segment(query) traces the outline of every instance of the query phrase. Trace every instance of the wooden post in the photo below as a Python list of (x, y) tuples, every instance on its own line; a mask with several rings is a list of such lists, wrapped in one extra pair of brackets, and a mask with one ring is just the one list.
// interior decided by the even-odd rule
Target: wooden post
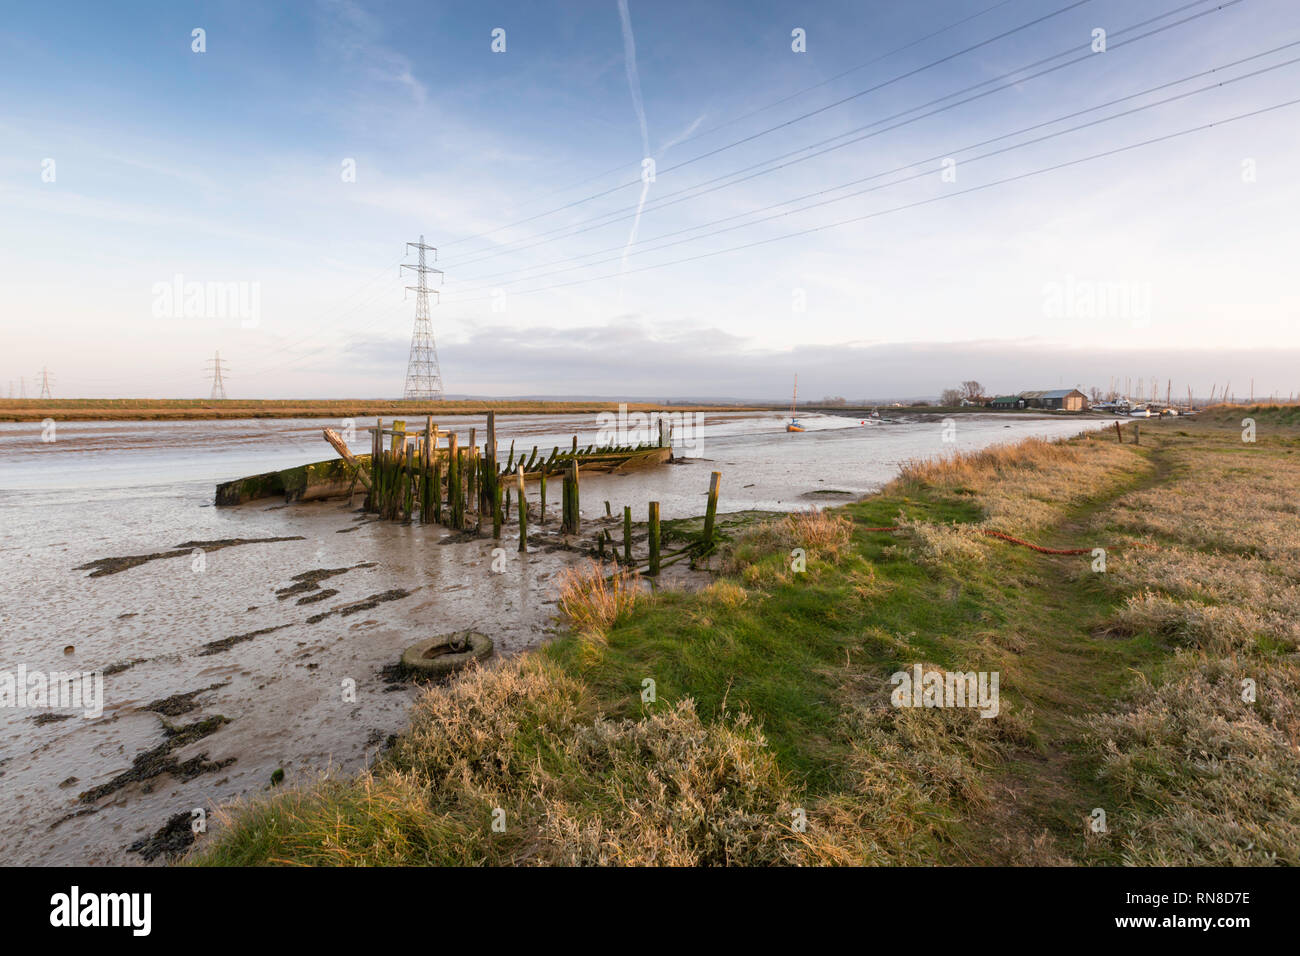
[(522, 464), (518, 466), (516, 474), (519, 505), (519, 552), (527, 552), (527, 503), (525, 495), (525, 488), (524, 469)]
[(1122, 432), (1120, 424), (1118, 420), (1114, 423), (1115, 427), (1117, 436), (1117, 442), (1122, 443)]
[(432, 469), (432, 494), (433, 520), (440, 523), (442, 519), (442, 466), (440, 457), (435, 457)]
[(658, 420), (658, 428), (659, 434), (658, 447), (663, 448), (668, 444), (667, 433), (667, 421), (661, 416)]
[(402, 451), (405, 445), (406, 438), (405, 433), (405, 421), (399, 420), (393, 421), (393, 433), (391, 446), (391, 450), (395, 455)]
[(540, 491), (539, 514), (539, 525), (544, 525), (545, 521), (546, 505), (546, 488), (548, 468), (543, 464), (540, 474)]
[(368, 490), (370, 487), (370, 481), (361, 468), (358, 460), (351, 452), (340, 436), (333, 429), (327, 428), (323, 430), (324, 437), (346, 463), (353, 468), (354, 481), (359, 480)]
[(1136, 445), (1140, 444), (1140, 435), (1139, 424), (1135, 421), (1133, 425), (1134, 439), (1134, 444)]
[(415, 483), (416, 479), (415, 466), (415, 447), (409, 443), (405, 448), (407, 473), (403, 482), (405, 493), (405, 501), (404, 514), (405, 520), (409, 521), (413, 513), (415, 501)]
[(611, 503), (608, 499), (604, 503), (607, 517), (612, 517)]
[(488, 467), (484, 469), (483, 476), (485, 483), (480, 492), (483, 507), (490, 509), (494, 517), (494, 537), (499, 537), (499, 521), (497, 517), (499, 496), (495, 418), (495, 411), (489, 410), (487, 416), (485, 451)]
[(459, 471), (460, 459), (458, 444), (458, 436), (455, 432), (451, 432), (448, 437), (448, 469), (447, 473), (449, 524), (454, 530), (460, 530), (462, 516), (460, 508), (459, 496), (461, 484)]
[(714, 524), (719, 493), (721, 473), (715, 470), (711, 476), (703, 533), (703, 542), (706, 548), (712, 547)]
[(505, 487), (504, 502), (503, 518), (508, 521), (511, 507), (511, 500), (512, 494), (511, 489), (507, 483)]
[(493, 535), (494, 539), (500, 539), (503, 520), (502, 511), (502, 484), (494, 478), (494, 487), (492, 507), (493, 511)]
[(481, 515), (477, 496), (479, 480), (479, 449), (472, 441), (467, 449), (468, 455), (466, 501), (467, 508), (473, 506), (477, 515)]
[(650, 576), (658, 576), (660, 569), (660, 503), (652, 500), (649, 504), (649, 565), (648, 572)]
[(564, 478), (562, 533), (567, 534), (578, 534), (580, 529), (580, 517), (579, 468), (576, 459), (570, 459)]
[(632, 514), (630, 506), (624, 506), (624, 537), (623, 541), (624, 549), (624, 564), (628, 566), (632, 566)]

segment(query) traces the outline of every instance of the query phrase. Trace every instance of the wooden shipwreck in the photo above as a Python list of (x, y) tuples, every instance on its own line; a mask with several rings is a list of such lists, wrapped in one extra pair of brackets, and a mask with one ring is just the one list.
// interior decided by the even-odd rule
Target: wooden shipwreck
[[(585, 472), (610, 472), (662, 464), (673, 459), (670, 438), (662, 427), (657, 443), (579, 447), (575, 436), (568, 450), (555, 446), (547, 456), (537, 446), (516, 456), (513, 442), (503, 458), (496, 447), (494, 413), (488, 413), (487, 440), (481, 448), (474, 444), (476, 429), (469, 429), (469, 445), (461, 445), (457, 433), (442, 434), (430, 419), (423, 430), (408, 431), (400, 420), (385, 428), (382, 420), (372, 429), (372, 453), (354, 456), (335, 432), (325, 428), (324, 437), (339, 453), (339, 457), (219, 483), (216, 488), (215, 505), (232, 506), (259, 499), (280, 498), (287, 503), (350, 496), (359, 489), (367, 493), (367, 509), (383, 514), (394, 510), (388, 497), (415, 486), (417, 494), (427, 485), (431, 512), (457, 495), (448, 482), (453, 479), (467, 487), (458, 489), (460, 497), (481, 487), (485, 494), (492, 494), (503, 478), (543, 483), (547, 475), (561, 476), (573, 462)], [(433, 485), (436, 480), (440, 502), (434, 502)]]

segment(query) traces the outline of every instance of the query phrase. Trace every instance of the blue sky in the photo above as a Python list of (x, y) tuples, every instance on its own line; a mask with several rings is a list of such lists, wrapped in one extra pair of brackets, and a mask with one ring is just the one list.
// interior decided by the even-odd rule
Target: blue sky
[[(1220, 2), (1072, 0), (935, 0), (925, 3), (388, 3), (327, 0), (299, 3), (74, 3), (9, 9), (0, 33), (0, 395), (49, 365), (58, 395), (205, 395), (204, 362), (220, 349), (232, 397), (377, 396), (400, 394), (415, 304), (398, 272), (405, 242), (425, 234), (447, 275), (433, 319), (449, 393), (641, 396), (780, 396), (796, 371), (809, 395), (887, 396), (936, 394), (955, 375), (1005, 389), (1157, 376), (1204, 393), (1228, 376), (1263, 393), (1299, 390), (1300, 296), (1292, 279), (1297, 238), (1298, 105), (1001, 185), (984, 185), (1300, 98), (1299, 46), (1257, 56), (1300, 39), (1300, 7), (1288, 0)], [(159, 287), (237, 283), (257, 306), (253, 321), (208, 304), (192, 317), (158, 312)], [(1069, 133), (1063, 129), (1226, 81), (1225, 85)], [(850, 129), (875, 135), (810, 158), (798, 149), (841, 143)], [(806, 31), (806, 53), (791, 50), (793, 29)], [(640, 181), (647, 145), (658, 175)], [(1107, 30), (1107, 51), (1091, 51), (1096, 28)], [(205, 30), (206, 51), (193, 52), (193, 29)], [(491, 50), (496, 28), (505, 30), (505, 53)], [(760, 174), (720, 189), (738, 169)]]

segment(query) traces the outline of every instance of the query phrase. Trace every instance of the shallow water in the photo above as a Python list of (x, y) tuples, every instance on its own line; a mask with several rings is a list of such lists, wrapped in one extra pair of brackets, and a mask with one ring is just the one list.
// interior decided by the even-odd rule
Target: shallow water
[[(319, 431), (347, 423), (316, 420), (245, 421), (59, 423), (53, 442), (43, 442), (40, 423), (0, 425), (0, 671), (93, 671), (136, 660), (131, 667), (104, 677), (104, 715), (36, 724), (33, 710), (0, 707), (0, 858), (7, 863), (140, 863), (125, 847), (162, 826), (171, 815), (263, 792), (277, 767), (293, 782), (330, 766), (350, 771), (364, 765), (382, 740), (403, 728), (414, 689), (384, 682), (380, 670), (420, 637), (470, 627), (486, 631), (506, 654), (539, 644), (553, 628), (555, 574), (577, 556), (540, 549), (522, 558), (507, 537), (505, 572), (491, 574), (492, 539), (442, 544), (444, 528), (367, 521), (337, 500), (284, 507), (273, 499), (220, 510), (211, 502), (218, 481), (334, 456)], [(644, 520), (648, 500), (659, 500), (664, 519), (701, 514), (711, 471), (722, 472), (720, 510), (785, 509), (835, 503), (870, 492), (891, 478), (902, 462), (1034, 435), (1063, 436), (1106, 423), (987, 415), (958, 416), (948, 443), (940, 421), (860, 424), (858, 420), (814, 415), (801, 419), (809, 431), (789, 435), (777, 414), (709, 413), (696, 436), (680, 425), (675, 435), (684, 462), (626, 475), (586, 475), (581, 486), (584, 521), (631, 504), (636, 521)], [(232, 763), (185, 780), (167, 773), (84, 804), (77, 795), (131, 768), (133, 758), (165, 741), (163, 722), (149, 702), (210, 686), (192, 712), (166, 717), (175, 726), (218, 714), (231, 721), (171, 756)], [(598, 441), (599, 421), (585, 415), (500, 417), (497, 431), (503, 450), (514, 440), (518, 451)], [(189, 551), (97, 578), (75, 567), (100, 558), (167, 552), (188, 541), (294, 536), (303, 540), (245, 544), (195, 556)], [(338, 593), (310, 603), (296, 603), (321, 592), (276, 596), (302, 571), (351, 568), (319, 584)], [(410, 594), (345, 616), (344, 606), (396, 588)], [(482, 417), (439, 420), (467, 440), (471, 426), (484, 436)], [(284, 625), (215, 653), (202, 653), (207, 643)], [(367, 420), (357, 420), (355, 450), (368, 450)], [(347, 681), (355, 682), (355, 701), (344, 697)], [(92, 812), (55, 824), (80, 809)]]

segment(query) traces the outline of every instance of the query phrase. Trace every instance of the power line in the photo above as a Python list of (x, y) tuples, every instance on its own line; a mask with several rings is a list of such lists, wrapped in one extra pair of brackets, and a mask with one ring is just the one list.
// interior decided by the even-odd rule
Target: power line
[[(692, 134), (674, 142), (674, 147), (698, 140), (757, 115), (775, 108), (860, 70), (919, 45), (926, 41), (981, 17), (1010, 3), (1015, 0), (1000, 0), (992, 5), (896, 48), (847, 69), (824, 80), (709, 128)], [(521, 209), (554, 195), (558, 195), (626, 169), (629, 164), (621, 163), (603, 171), (515, 205), (511, 209)], [(486, 234), (479, 234), (460, 237), (445, 244), (450, 245), (478, 238)]]
[[(1058, 117), (956, 149), (946, 151), (891, 169), (753, 210), (620, 246), (614, 246), (533, 266), (477, 277), (481, 281), (542, 269), (553, 270), (555, 266), (609, 252), (620, 252), (618, 256), (554, 271), (562, 273), (587, 268), (623, 259), (627, 248), (658, 241), (821, 196), (969, 151), (998, 141), (1029, 132), (1237, 66), (1300, 45), (1300, 39), (1269, 50)], [(1300, 62), (1300, 58), (1296, 58), (1225, 80), (979, 155), (961, 162), (969, 164), (1151, 109), (1261, 75)], [(924, 169), (916, 174), (776, 215), (630, 253), (639, 255), (745, 228), (825, 205), (844, 201), (872, 192), (932, 175), (932, 169)], [(495, 283), (498, 287), (528, 280), (527, 276)], [(452, 304), (468, 300), (453, 297)]]
[(1151, 145), (1167, 141), (1298, 104), (1300, 99), (1293, 99), (1278, 104), (1108, 150), (960, 190), (882, 210), (739, 245), (633, 269), (515, 292), (513, 295), (526, 295), (584, 284), (701, 260), (844, 226), (970, 194)]
[[(823, 148), (818, 148), (953, 98), (1014, 76), (1077, 51), (1075, 45), (1061, 52), (856, 128), (722, 175), (665, 194), (643, 205), (629, 206), (535, 234), (509, 243), (493, 251), (486, 251), (461, 263), (466, 266), (550, 243), (557, 232), (566, 234), (555, 238), (567, 238), (677, 204), (803, 162), (938, 114), (1000, 91), (1017, 87), (1031, 80), (1085, 61), (1095, 59), (1096, 54), (1088, 52), (1066, 62), (933, 110), (900, 123)], [(1108, 44), (1112, 51), (1245, 1), (1228, 0), (1214, 8), (1197, 13), (1121, 42)], [(1210, 1), (1194, 1), (1109, 34), (1113, 39)], [(780, 162), (801, 153), (809, 154), (785, 163)], [(766, 169), (760, 169), (773, 163), (780, 164)], [(741, 176), (755, 170), (753, 175)]]
[[(674, 171), (719, 153), (733, 148), (840, 106), (1008, 37), (1089, 3), (1094, 0), (1075, 0), (1065, 6), (989, 38), (842, 98), (836, 101), (725, 145), (703, 153), (662, 170), (657, 175)], [(641, 180), (637, 178), (542, 213), (446, 244), (456, 244), (488, 236), (507, 228), (512, 228), (590, 201), (616, 191), (641, 184)]]

